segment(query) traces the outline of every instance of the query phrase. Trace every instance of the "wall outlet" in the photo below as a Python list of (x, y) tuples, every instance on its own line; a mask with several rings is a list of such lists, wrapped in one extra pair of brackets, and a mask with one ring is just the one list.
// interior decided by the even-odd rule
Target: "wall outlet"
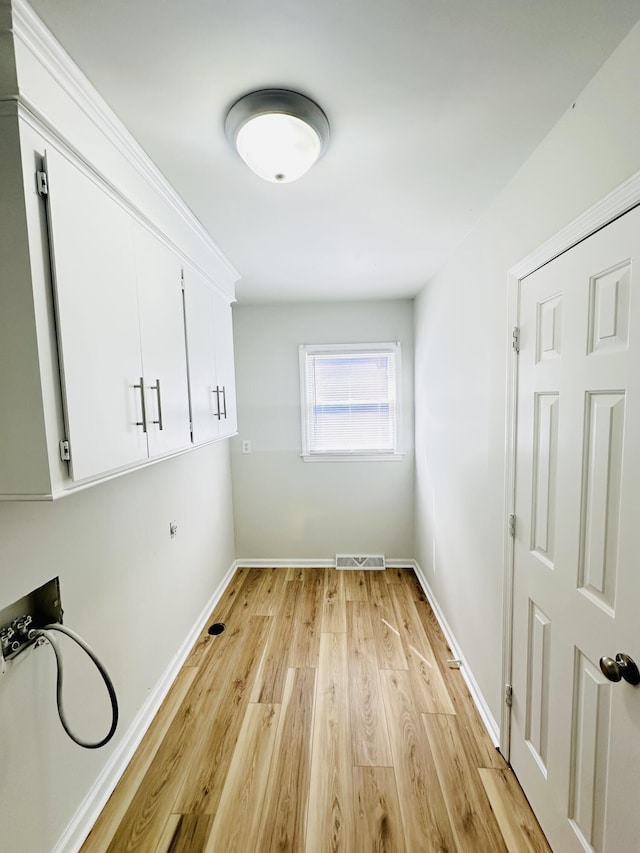
[(171, 521), (169, 526), (170, 532), (170, 537), (173, 538), (177, 535), (178, 527), (177, 523), (175, 521)]
[(242, 453), (245, 454), (249, 454), (252, 452), (251, 445), (251, 441), (249, 440), (242, 440)]

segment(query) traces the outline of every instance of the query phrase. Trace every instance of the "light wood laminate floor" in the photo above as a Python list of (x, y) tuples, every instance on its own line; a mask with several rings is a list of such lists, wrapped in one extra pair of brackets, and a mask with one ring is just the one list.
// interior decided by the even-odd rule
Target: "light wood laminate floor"
[(276, 569), (238, 569), (209, 622), (224, 622), (227, 630), (215, 638), (204, 631), (80, 853), (252, 853), (256, 851), (428, 853), (435, 851), (482, 853), (550, 851), (511, 771), (493, 746), (477, 715), (460, 672), (446, 666), (451, 654), (412, 569), (378, 572), (280, 568)]

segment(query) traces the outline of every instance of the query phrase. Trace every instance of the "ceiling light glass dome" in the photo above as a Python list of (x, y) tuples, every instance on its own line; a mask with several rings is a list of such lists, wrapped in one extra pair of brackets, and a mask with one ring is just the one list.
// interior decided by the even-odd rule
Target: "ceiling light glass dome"
[(237, 101), (228, 112), (225, 123), (225, 131), (232, 145), (251, 170), (261, 178), (276, 183), (286, 183), (296, 180), (306, 173), (325, 151), (329, 137), (329, 124), (325, 114), (317, 104), (299, 93), (278, 89), (266, 89), (249, 93)]

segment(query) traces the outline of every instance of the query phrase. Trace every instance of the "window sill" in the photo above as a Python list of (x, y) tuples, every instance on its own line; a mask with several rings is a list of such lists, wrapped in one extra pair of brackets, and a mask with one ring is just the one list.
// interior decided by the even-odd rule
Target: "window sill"
[(302, 461), (315, 463), (318, 462), (386, 462), (393, 461), (397, 462), (402, 461), (405, 455), (404, 453), (384, 454), (330, 454), (317, 454), (309, 455), (301, 454)]

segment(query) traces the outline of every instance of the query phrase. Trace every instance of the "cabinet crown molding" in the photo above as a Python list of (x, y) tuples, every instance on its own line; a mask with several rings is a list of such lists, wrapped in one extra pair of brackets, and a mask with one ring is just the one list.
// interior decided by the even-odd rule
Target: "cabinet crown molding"
[[(203, 242), (219, 264), (232, 287), (241, 275), (226, 257), (208, 232), (149, 157), (144, 150), (40, 19), (26, 0), (10, 0), (13, 35), (29, 52), (108, 141), (112, 144), (158, 196), (184, 220), (195, 235)], [(47, 114), (46, 103), (39, 104), (31, 95), (20, 88), (20, 76), (18, 72), (18, 90), (17, 99), (22, 108), (29, 112), (51, 132), (57, 137), (65, 141), (66, 135)]]

